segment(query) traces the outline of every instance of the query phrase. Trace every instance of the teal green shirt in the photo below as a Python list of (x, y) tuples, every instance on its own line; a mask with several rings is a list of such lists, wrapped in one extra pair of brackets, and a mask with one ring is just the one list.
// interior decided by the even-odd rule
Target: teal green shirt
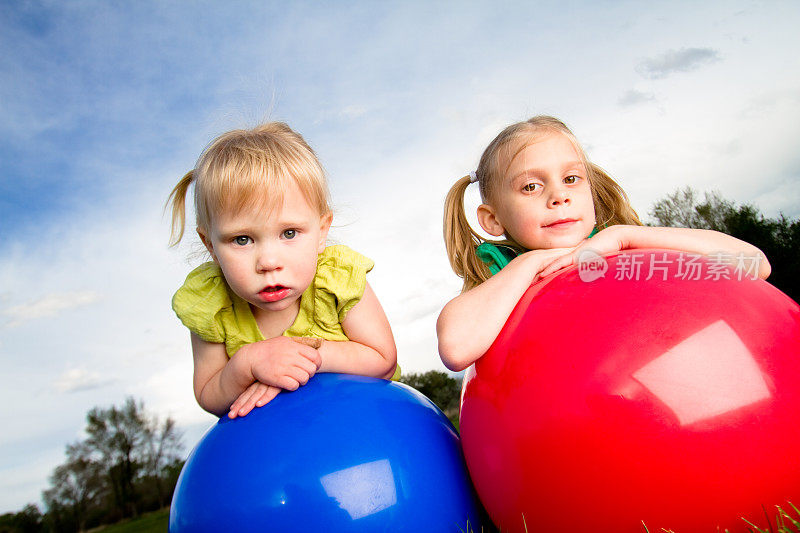
[(507, 245), (498, 245), (487, 241), (480, 244), (476, 249), (476, 254), (479, 259), (487, 265), (492, 275), (496, 274), (512, 260), (520, 254), (520, 251)]
[[(511, 261), (523, 252), (508, 245), (498, 245), (488, 241), (485, 241), (476, 248), (476, 254), (479, 259), (487, 265), (492, 275), (495, 275)], [(598, 232), (598, 228), (594, 228), (587, 238), (590, 238)]]

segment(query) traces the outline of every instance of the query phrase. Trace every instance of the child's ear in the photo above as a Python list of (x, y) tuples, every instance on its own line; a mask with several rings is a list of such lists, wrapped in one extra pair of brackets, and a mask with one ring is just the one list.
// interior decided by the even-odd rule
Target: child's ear
[(214, 252), (213, 245), (210, 239), (202, 229), (198, 227), (197, 232), (202, 242), (209, 252), (211, 256), (213, 261), (217, 262), (216, 256)]
[(477, 209), (477, 216), (479, 223), (484, 230), (491, 235), (499, 237), (504, 235), (505, 229), (497, 218), (497, 216), (493, 208), (487, 204), (481, 204)]
[(327, 241), (327, 237), (330, 227), (332, 223), (332, 213), (324, 214), (320, 219), (320, 240), (318, 246), (318, 253), (322, 253), (326, 247)]

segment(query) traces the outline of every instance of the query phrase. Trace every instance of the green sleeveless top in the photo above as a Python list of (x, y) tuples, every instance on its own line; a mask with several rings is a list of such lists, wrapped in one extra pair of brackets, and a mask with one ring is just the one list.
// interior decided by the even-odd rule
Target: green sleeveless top
[[(316, 274), (311, 284), (301, 296), (299, 313), (294, 322), (282, 335), (292, 337), (314, 337), (335, 341), (348, 341), (341, 325), (348, 311), (360, 301), (366, 287), (366, 275), (373, 267), (374, 263), (366, 257), (343, 245), (334, 245), (326, 248), (318, 257)], [(232, 356), (244, 345), (264, 340), (264, 336), (259, 329), (248, 303), (233, 292), (228, 286), (218, 265), (213, 262), (207, 262), (193, 270), (172, 298), (172, 308), (186, 327), (207, 342), (224, 343), (228, 357)], [(400, 369), (398, 364), (393, 380), (399, 379)]]

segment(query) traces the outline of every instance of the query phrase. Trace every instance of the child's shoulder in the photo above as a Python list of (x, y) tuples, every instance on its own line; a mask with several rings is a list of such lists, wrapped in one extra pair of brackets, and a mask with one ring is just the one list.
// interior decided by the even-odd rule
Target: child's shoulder
[(327, 246), (318, 256), (317, 269), (313, 282), (305, 292), (301, 301), (301, 309), (298, 318), (286, 334), (290, 336), (319, 336), (332, 340), (347, 340), (346, 336), (341, 329), (341, 323), (349, 310), (357, 304), (363, 296), (366, 285), (366, 274), (373, 268), (373, 261), (344, 245)]
[(195, 316), (213, 316), (222, 309), (232, 307), (233, 303), (223, 274), (219, 266), (213, 262), (206, 262), (194, 269), (188, 274), (184, 283), (174, 294), (172, 300), (172, 308), (184, 322)]
[(226, 284), (223, 274), (218, 264), (212, 261), (201, 264), (191, 271), (187, 276), (182, 286), (177, 290), (173, 299), (192, 298), (201, 297), (206, 298), (209, 294), (218, 293), (227, 295)]
[(366, 284), (366, 274), (373, 268), (374, 264), (372, 260), (344, 245), (329, 246), (319, 255), (316, 274), (314, 282), (315, 298), (335, 302), (335, 306), (339, 311), (340, 319), (344, 316), (344, 312), (360, 300), (364, 292)]
[(197, 267), (188, 274), (184, 283), (175, 293), (172, 299), (172, 307), (177, 316), (186, 327), (208, 342), (225, 342), (226, 337), (225, 330), (230, 329), (239, 331), (240, 327), (221, 326), (220, 324), (231, 324), (238, 320), (234, 310), (235, 304), (233, 295), (229, 290), (221, 270), (215, 262), (207, 262)]
[(213, 261), (208, 261), (203, 263), (192, 270), (187, 276), (184, 284), (195, 284), (222, 277), (222, 273), (218, 264)]
[(318, 270), (328, 268), (338, 269), (342, 268), (363, 270), (365, 273), (370, 271), (374, 266), (374, 261), (345, 245), (332, 245), (327, 247), (319, 254), (318, 261)]
[(489, 269), (492, 275), (496, 274), (506, 266), (522, 252), (507, 245), (485, 241), (478, 246), (475, 251), (476, 255)]

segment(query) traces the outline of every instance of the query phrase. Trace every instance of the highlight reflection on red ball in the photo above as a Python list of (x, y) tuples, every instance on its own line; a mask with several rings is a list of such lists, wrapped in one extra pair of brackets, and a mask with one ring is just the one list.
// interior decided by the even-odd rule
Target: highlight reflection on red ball
[(461, 422), (462, 443), (472, 479), (489, 514), (504, 531), (643, 531), (642, 522), (653, 532), (665, 528), (678, 532), (749, 531), (741, 516), (757, 524), (764, 522), (764, 508), (774, 517), (774, 506), (800, 502), (800, 306), (766, 282), (752, 279), (740, 260), (739, 270), (722, 266), (718, 260), (659, 250), (635, 250), (595, 261), (592, 268), (573, 269), (531, 287), (518, 304), (491, 349), (467, 372), (462, 399)]

